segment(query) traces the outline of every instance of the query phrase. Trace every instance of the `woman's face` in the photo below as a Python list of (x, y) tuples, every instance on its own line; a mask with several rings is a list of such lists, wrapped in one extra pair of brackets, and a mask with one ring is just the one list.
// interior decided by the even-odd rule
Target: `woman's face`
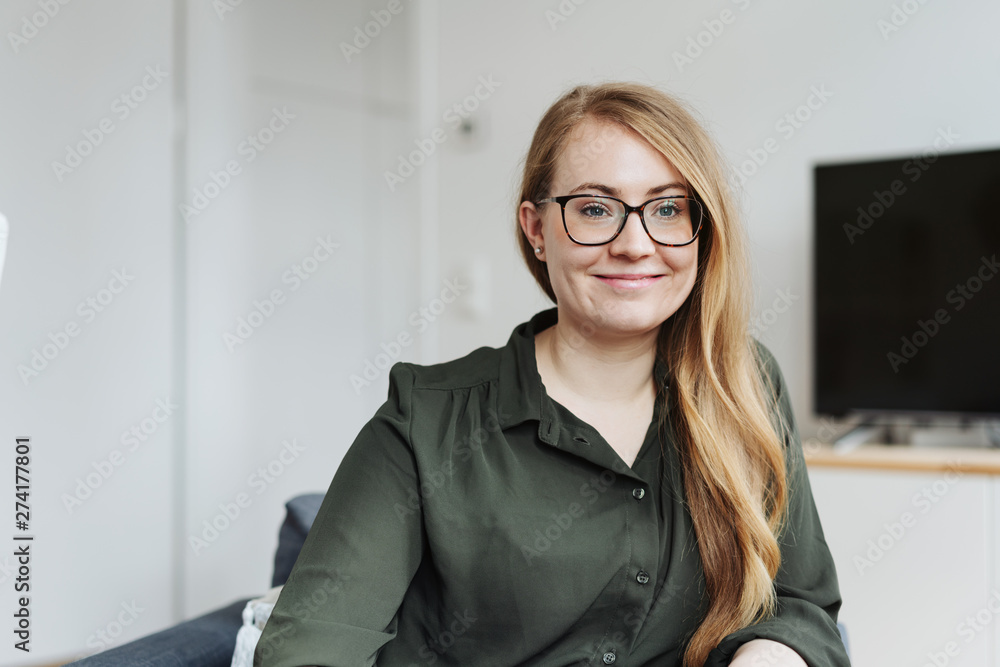
[[(523, 201), (519, 212), (522, 229), (534, 247), (543, 249), (535, 255), (547, 263), (548, 274), (558, 302), (559, 322), (615, 336), (626, 336), (652, 332), (679, 309), (692, 290), (697, 272), (698, 239), (683, 248), (657, 245), (644, 230), (638, 213), (631, 213), (618, 237), (606, 245), (585, 246), (574, 243), (564, 231), (559, 203), (535, 204)], [(635, 133), (611, 122), (588, 119), (576, 126), (556, 164), (549, 197), (576, 194), (611, 195), (635, 206), (655, 197), (692, 195), (685, 180), (665, 157)]]

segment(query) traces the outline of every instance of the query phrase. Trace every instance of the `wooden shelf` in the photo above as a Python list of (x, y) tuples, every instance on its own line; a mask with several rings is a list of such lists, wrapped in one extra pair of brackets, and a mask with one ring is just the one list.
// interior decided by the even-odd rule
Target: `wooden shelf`
[(939, 472), (949, 471), (973, 474), (1000, 475), (1000, 449), (975, 448), (917, 447), (902, 445), (885, 445), (873, 444), (863, 445), (847, 453), (835, 452), (832, 446), (807, 443), (804, 447), (805, 460), (810, 467), (858, 468), (862, 469), (900, 471)]

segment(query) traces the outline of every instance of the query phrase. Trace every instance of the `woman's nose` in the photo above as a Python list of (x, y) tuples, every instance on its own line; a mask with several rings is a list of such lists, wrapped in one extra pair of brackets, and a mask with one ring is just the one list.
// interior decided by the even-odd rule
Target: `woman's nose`
[(610, 245), (613, 253), (627, 255), (631, 257), (640, 257), (654, 253), (657, 245), (647, 233), (643, 225), (639, 212), (633, 211), (628, 214), (623, 229)]

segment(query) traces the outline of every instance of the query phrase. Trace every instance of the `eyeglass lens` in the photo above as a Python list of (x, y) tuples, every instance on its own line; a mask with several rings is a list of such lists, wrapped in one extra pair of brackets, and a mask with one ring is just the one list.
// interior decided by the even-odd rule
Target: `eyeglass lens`
[[(616, 199), (596, 197), (575, 197), (566, 202), (564, 213), (567, 230), (573, 239), (582, 243), (605, 243), (614, 237), (626, 214), (624, 205)], [(668, 244), (683, 244), (692, 241), (701, 221), (701, 206), (696, 199), (673, 197), (657, 199), (647, 203), (643, 210), (643, 220), (650, 235), (656, 242)]]

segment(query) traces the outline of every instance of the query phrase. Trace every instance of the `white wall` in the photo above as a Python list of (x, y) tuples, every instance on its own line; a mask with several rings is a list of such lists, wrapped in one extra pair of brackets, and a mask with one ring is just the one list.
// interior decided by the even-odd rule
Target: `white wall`
[[(3, 453), (4, 543), (0, 564), (14, 566), (14, 437), (32, 437), (30, 533), (36, 537), (32, 547), (30, 605), (33, 632), (30, 655), (13, 649), (14, 573), (0, 573), (4, 640), (0, 660), (5, 664), (60, 658), (85, 650), (89, 636), (116, 619), (123, 603), (143, 609), (120, 638), (136, 636), (171, 621), (171, 446), (175, 425), (169, 418), (133, 451), (120, 441), (121, 434), (151, 416), (157, 400), (172, 396), (172, 291), (174, 283), (171, 190), (174, 114), (172, 100), (172, 5), (105, 1), (62, 5), (16, 52), (7, 33), (22, 30), (22, 19), (42, 10), (34, 1), (4, 2), (0, 8), (0, 69), (4, 102), (0, 106), (0, 208), (9, 219), (11, 230), (0, 301), (0, 438)], [(114, 100), (142, 84), (148, 66), (168, 73), (126, 117)], [(51, 165), (65, 160), (66, 147), (85, 140), (85, 131), (99, 144), (60, 180)], [(31, 368), (34, 350), (51, 357), (37, 375), (20, 376), (19, 367)], [(82, 489), (83, 501), (68, 508), (63, 502), (88, 475), (96, 489)], [(47, 349), (50, 337), (75, 323), (79, 334)], [(89, 298), (104, 300), (101, 312), (77, 305)], [(125, 272), (129, 283), (112, 282), (116, 295), (107, 289), (116, 270)], [(116, 449), (122, 454), (119, 467), (106, 462)], [(106, 118), (113, 133), (94, 132)], [(106, 480), (96, 473), (94, 466), (105, 468)]]
[[(416, 62), (412, 57), (416, 13), (408, 6), (350, 63), (339, 48), (381, 3), (247, 2), (219, 16), (211, 3), (106, 1), (63, 5), (17, 54), (6, 37), (0, 51), (5, 100), (0, 109), (0, 208), (10, 220), (11, 234), (0, 299), (0, 435), (11, 458), (3, 464), (5, 498), (13, 495), (13, 440), (25, 434), (33, 437), (32, 481), (32, 652), (28, 656), (3, 643), (0, 664), (35, 664), (67, 659), (105, 647), (99, 629), (116, 645), (268, 588), (283, 503), (298, 493), (324, 490), (359, 428), (386, 398), (386, 372), (356, 392), (349, 378), (380, 352), (379, 342), (396, 336), (418, 304), (419, 174), (390, 201), (383, 197), (381, 169), (414, 134)], [(49, 164), (108, 115), (116, 129), (61, 183)], [(72, 320), (82, 329), (37, 377), (23, 381), (16, 370)], [(80, 506), (68, 512), (61, 499), (118, 448), (124, 460)], [(168, 76), (126, 119), (118, 121), (110, 105), (142, 81), (147, 66), (161, 67)], [(227, 346), (223, 336), (277, 288), (284, 299), (244, 343)], [(122, 268), (135, 278), (91, 324), (78, 313), (77, 303), (100, 292)], [(120, 442), (120, 434), (153, 415), (157, 398), (178, 406), (133, 453)], [(250, 500), (235, 520), (197, 549), (189, 541), (243, 494)], [(22, 18), (43, 10), (35, 2), (17, 1), (0, 7), (0, 28), (19, 31)], [(270, 126), (281, 129), (252, 161), (241, 143), (269, 127), (276, 109), (295, 117)], [(222, 184), (202, 211), (185, 221), (178, 206), (195, 203), (195, 188), (203, 193), (214, 172)], [(13, 618), (13, 580), (3, 569), (3, 617)], [(297, 264), (315, 271), (297, 285), (283, 276)], [(127, 627), (118, 626), (122, 603), (140, 611)], [(232, 159), (240, 173), (218, 177)], [(339, 245), (328, 256), (316, 239)], [(283, 441), (299, 446), (282, 455)]]
[[(325, 491), (342, 456), (361, 427), (385, 399), (388, 376), (382, 371), (371, 385), (355, 391), (349, 376), (362, 373), (364, 360), (379, 354), (379, 342), (395, 335), (416, 300), (416, 286), (408, 277), (417, 273), (415, 190), (398, 193), (391, 207), (382, 195), (380, 165), (392, 158), (390, 150), (410, 137), (412, 80), (407, 59), (413, 10), (398, 13), (375, 40), (349, 62), (338, 46), (366, 21), (366, 4), (304, 2), (245, 3), (219, 22), (209, 4), (191, 4), (190, 85), (188, 188), (202, 187), (228, 160), (236, 159), (243, 169), (223, 192), (188, 224), (188, 415), (185, 507), (187, 536), (204, 540), (186, 547), (186, 612), (206, 611), (226, 600), (263, 591), (269, 586), (273, 551), (286, 499), (304, 491)], [(247, 136), (267, 127), (275, 108), (296, 116), (253, 161), (238, 148)], [(275, 289), (283, 299), (243, 343), (223, 340)], [(205, 523), (227, 526), (224, 507), (231, 507), (245, 493), (250, 505), (217, 536)], [(339, 245), (328, 259), (324, 248), (314, 257), (319, 238)], [(310, 278), (303, 280), (290, 270), (301, 263)], [(296, 455), (282, 444), (287, 440), (304, 449)]]

